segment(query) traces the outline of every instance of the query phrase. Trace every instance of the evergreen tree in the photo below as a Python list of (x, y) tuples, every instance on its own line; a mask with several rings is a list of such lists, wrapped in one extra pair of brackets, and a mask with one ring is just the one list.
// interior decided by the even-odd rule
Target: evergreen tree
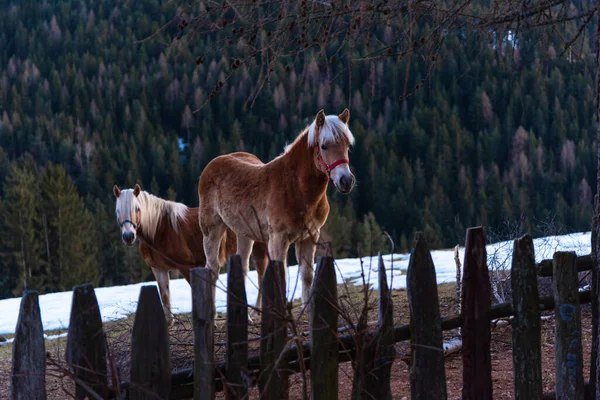
[(122, 285), (130, 282), (127, 271), (124, 270), (124, 266), (122, 260), (124, 256), (124, 248), (120, 236), (120, 230), (114, 214), (114, 205), (110, 212), (98, 198), (94, 203), (94, 220), (93, 224), (96, 228), (95, 233), (97, 237), (93, 240), (97, 243), (99, 250), (99, 261), (100, 279), (99, 284), (105, 286)]
[(48, 276), (43, 258), (44, 251), (41, 240), (40, 229), (42, 225), (40, 215), (41, 210), (34, 171), (14, 165), (11, 169), (4, 186), (5, 199), (1, 207), (2, 225), (0, 236), (2, 263), (7, 266), (6, 271), (10, 271), (4, 281), (6, 285), (1, 289), (4, 296), (12, 291), (12, 295), (19, 296), (24, 289), (38, 290), (43, 293), (47, 290), (47, 284)]
[(386, 254), (390, 252), (391, 244), (384, 234), (382, 229), (377, 222), (373, 213), (370, 212), (363, 217), (358, 229), (358, 239), (359, 255), (362, 257), (368, 257), (377, 256), (378, 253)]
[(41, 216), (45, 225), (44, 240), (48, 244), (46, 260), (49, 268), (49, 287), (57, 291), (70, 290), (75, 284), (88, 283), (96, 284), (100, 275), (98, 258), (99, 254), (93, 216), (85, 207), (84, 202), (79, 195), (72, 180), (67, 174), (63, 167), (51, 164), (47, 164), (40, 178), (40, 195), (43, 206)]
[[(335, 62), (325, 68), (314, 59), (310, 49), (290, 67), (278, 61), (272, 64), (273, 72), (263, 90), (255, 98), (254, 85), (261, 77), (262, 69), (243, 66), (230, 75), (237, 45), (227, 47), (224, 53), (214, 51), (216, 37), (204, 37), (180, 48), (177, 59), (167, 57), (160, 43), (170, 42), (179, 30), (168, 27), (140, 45), (130, 38), (147, 36), (166, 23), (166, 16), (176, 12), (174, 2), (159, 7), (155, 0), (128, 1), (109, 10), (103, 2), (75, 4), (62, 0), (44, 4), (43, 13), (35, 2), (21, 2), (0, 25), (0, 65), (6, 66), (0, 76), (0, 187), (11, 192), (0, 193), (2, 268), (10, 272), (0, 279), (0, 296), (10, 296), (25, 285), (45, 291), (72, 285), (60, 272), (71, 277), (80, 273), (59, 268), (67, 255), (60, 256), (58, 236), (70, 242), (62, 229), (83, 231), (82, 237), (95, 237), (95, 244), (77, 244), (74, 255), (91, 246), (97, 261), (81, 260), (81, 270), (96, 270), (103, 284), (138, 282), (150, 275), (136, 249), (122, 247), (113, 213), (112, 186), (141, 184), (154, 194), (197, 206), (197, 180), (206, 164), (222, 153), (245, 149), (266, 162), (281, 154), (285, 144), (310, 123), (321, 106), (330, 114), (349, 106), (356, 144), (350, 151), (350, 164), (358, 183), (350, 196), (340, 196), (332, 187), (328, 191), (332, 211), (323, 231), (324, 240), (331, 240), (336, 257), (358, 256), (365, 216), (371, 213), (378, 224), (392, 235), (398, 250), (409, 250), (414, 231), (425, 231), (431, 247), (454, 246), (466, 227), (481, 224), (496, 229), (508, 221), (523, 218), (526, 227), (553, 216), (573, 230), (588, 230), (592, 212), (590, 203), (596, 191), (595, 122), (595, 66), (593, 35), (582, 35), (573, 46), (580, 49), (580, 57), (561, 55), (562, 37), (549, 31), (547, 49), (536, 49), (537, 35), (525, 34), (519, 47), (512, 50), (505, 37), (503, 47), (450, 31), (439, 48), (439, 64), (444, 66), (430, 71), (422, 57), (401, 58), (390, 57), (370, 63), (353, 63), (351, 70)], [(76, 185), (76, 194), (70, 189), (72, 200), (58, 199), (69, 185), (48, 175), (45, 198), (37, 187), (37, 165), (61, 165)], [(68, 221), (55, 215), (69, 204), (78, 204), (77, 196), (83, 197), (94, 214), (72, 209)], [(422, 37), (430, 28), (419, 22), (414, 26), (414, 37)], [(368, 51), (365, 44), (353, 50), (359, 58)], [(564, 28), (573, 34), (576, 23), (570, 21)], [(177, 144), (181, 137), (187, 145), (181, 152)], [(392, 35), (377, 28), (372, 34)], [(404, 97), (417, 85), (423, 89)], [(94, 280), (85, 271), (81, 280)], [(575, 1), (576, 10), (588, 5)], [(18, 211), (29, 208), (20, 218)], [(226, 83), (217, 90), (219, 80)]]

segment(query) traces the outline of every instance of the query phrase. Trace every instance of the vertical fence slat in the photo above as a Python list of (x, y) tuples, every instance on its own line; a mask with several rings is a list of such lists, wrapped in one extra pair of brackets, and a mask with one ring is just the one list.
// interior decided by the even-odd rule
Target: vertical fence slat
[(263, 277), (261, 327), (260, 360), (259, 382), (260, 398), (270, 400), (278, 400), (288, 397), (288, 374), (276, 368), (275, 364), (279, 358), (287, 340), (287, 332), (284, 320), (285, 316), (285, 276), (284, 266), (281, 261), (271, 261), (268, 266)]
[(588, 399), (600, 398), (600, 393), (596, 394), (598, 382), (597, 381), (598, 344), (598, 302), (600, 299), (598, 293), (598, 280), (597, 246), (598, 245), (597, 240), (598, 218), (595, 211), (598, 210), (598, 203), (599, 197), (597, 193), (594, 197), (594, 217), (592, 218), (591, 241), (591, 252), (592, 266), (591, 271), (592, 289), (592, 300), (591, 304), (592, 320), (592, 343), (590, 365), (590, 376), (588, 389), (586, 393)]
[(167, 324), (157, 287), (153, 285), (141, 286), (140, 294), (132, 331), (130, 384), (129, 395), (131, 400), (154, 399), (158, 398), (168, 399), (170, 394), (171, 372), (171, 360), (169, 344), (169, 338)]
[(373, 374), (373, 392), (378, 399), (392, 399), (391, 384), (391, 370), (396, 354), (394, 346), (393, 303), (390, 289), (388, 285), (384, 262), (380, 252), (379, 254), (378, 273), (379, 299), (378, 306), (378, 329), (376, 335), (377, 340), (373, 345), (373, 352), (375, 355), (375, 362)]
[(578, 289), (578, 274), (576, 264), (576, 252), (555, 252), (553, 259), (553, 284), (555, 304), (555, 354), (556, 370), (555, 374), (556, 384), (556, 395), (558, 399), (583, 399), (584, 392), (583, 365), (582, 353), (580, 309)]
[(227, 399), (243, 399), (247, 397), (248, 391), (248, 352), (248, 312), (247, 297), (245, 287), (245, 278), (242, 269), (241, 258), (238, 254), (230, 256), (227, 266), (227, 335), (226, 374), (227, 381), (226, 388)]
[(317, 373), (311, 375), (311, 399), (338, 399), (338, 355), (337, 326), (338, 310), (336, 274), (333, 257), (320, 257), (316, 268), (311, 297), (311, 369)]
[[(72, 302), (66, 349), (66, 360), (74, 375), (102, 397), (106, 397), (108, 385), (106, 348), (106, 339), (103, 329), (101, 316), (93, 285), (85, 284), (73, 287)], [(85, 397), (86, 388), (78, 384), (76, 388), (76, 398), (80, 399)]]
[(379, 288), (378, 319), (378, 327), (374, 334), (366, 331), (366, 318), (358, 326), (359, 333), (355, 336), (356, 348), (355, 361), (356, 367), (354, 373), (353, 385), (351, 397), (353, 400), (372, 399), (391, 399), (391, 389), (390, 385), (391, 369), (395, 356), (393, 322), (393, 305), (387, 281), (384, 262), (380, 254), (379, 256), (378, 284)]
[(216, 278), (208, 268), (192, 268), (191, 273), (192, 310), (194, 337), (194, 400), (211, 400), (215, 397), (214, 372), (214, 320), (215, 316), (213, 311), (214, 305), (214, 295), (213, 282)]
[(489, 320), (489, 312), (491, 305), (491, 288), (487, 263), (484, 230), (480, 227), (467, 229), (465, 248), (462, 301), (463, 382), (463, 399), (492, 400), (491, 358), (490, 351), (491, 334)]
[(407, 273), (407, 294), (410, 311), (411, 343), (412, 360), (410, 375), (411, 399), (443, 399), (447, 397), (441, 321), (438, 298), (438, 291), (434, 265), (428, 247), (426, 239), (421, 233), (417, 233), (409, 262)]
[(11, 400), (46, 400), (46, 395), (45, 377), (46, 373), (45, 347), (39, 303), (38, 292), (27, 290), (23, 292), (15, 333), (12, 351), (12, 364), (10, 394)]
[(514, 241), (511, 275), (512, 295), (512, 304), (515, 311), (512, 329), (514, 384), (514, 395), (517, 400), (539, 399), (543, 394), (541, 360), (541, 330), (538, 289), (533, 240), (530, 235), (526, 235)]

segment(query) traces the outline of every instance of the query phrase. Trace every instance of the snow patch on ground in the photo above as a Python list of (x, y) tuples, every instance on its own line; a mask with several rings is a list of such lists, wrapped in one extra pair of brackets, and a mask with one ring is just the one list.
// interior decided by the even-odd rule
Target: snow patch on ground
[[(95, 289), (103, 321), (108, 321), (122, 319), (135, 312), (141, 287), (145, 285), (157, 285), (155, 281), (135, 284)], [(574, 251), (579, 255), (591, 254), (591, 242), (590, 231), (565, 235), (540, 238), (534, 240), (536, 262), (550, 258), (555, 251)], [(47, 294), (39, 296), (40, 308), (44, 331), (68, 328), (72, 296), (72, 291)], [(376, 257), (360, 259), (344, 259), (336, 260), (337, 281), (362, 286), (364, 273), (364, 281), (378, 291), (378, 261)], [(410, 254), (390, 254), (383, 256), (388, 283), (392, 289), (406, 289), (406, 275)], [(438, 284), (454, 282), (456, 278), (456, 268), (453, 249), (431, 250)], [(14, 334), (21, 301), (21, 297), (0, 300), (0, 334)], [(184, 279), (171, 280), (171, 302), (174, 313), (191, 313), (191, 293), (189, 285)], [(488, 263), (489, 268), (510, 268), (513, 241), (507, 241), (487, 245)], [(288, 266), (287, 299), (292, 300), (301, 297), (301, 282), (297, 266)], [(227, 274), (221, 274), (217, 283), (216, 298), (217, 311), (224, 312), (226, 307)], [(257, 297), (257, 276), (255, 271), (250, 271), (246, 287), (248, 304), (254, 305)], [(459, 248), (461, 264), (464, 259), (464, 248)], [(63, 333), (55, 337), (65, 337)]]

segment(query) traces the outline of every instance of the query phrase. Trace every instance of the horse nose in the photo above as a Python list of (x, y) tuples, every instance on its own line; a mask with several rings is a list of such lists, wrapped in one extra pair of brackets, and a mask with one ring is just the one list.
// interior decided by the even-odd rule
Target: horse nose
[(122, 234), (123, 243), (124, 242), (127, 244), (132, 244), (134, 240), (134, 233), (130, 231), (127, 231)]
[(355, 180), (354, 176), (350, 174), (351, 175), (343, 175), (340, 179), (340, 187), (344, 192), (348, 192), (353, 188)]

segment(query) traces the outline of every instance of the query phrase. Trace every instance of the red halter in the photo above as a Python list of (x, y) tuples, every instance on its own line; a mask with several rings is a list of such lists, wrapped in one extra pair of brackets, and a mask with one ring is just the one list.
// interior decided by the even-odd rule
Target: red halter
[(317, 151), (317, 158), (320, 163), (325, 170), (327, 174), (329, 179), (331, 179), (330, 174), (333, 169), (342, 164), (349, 164), (349, 160), (347, 159), (340, 159), (336, 161), (329, 165), (325, 162), (321, 156), (320, 151)]

